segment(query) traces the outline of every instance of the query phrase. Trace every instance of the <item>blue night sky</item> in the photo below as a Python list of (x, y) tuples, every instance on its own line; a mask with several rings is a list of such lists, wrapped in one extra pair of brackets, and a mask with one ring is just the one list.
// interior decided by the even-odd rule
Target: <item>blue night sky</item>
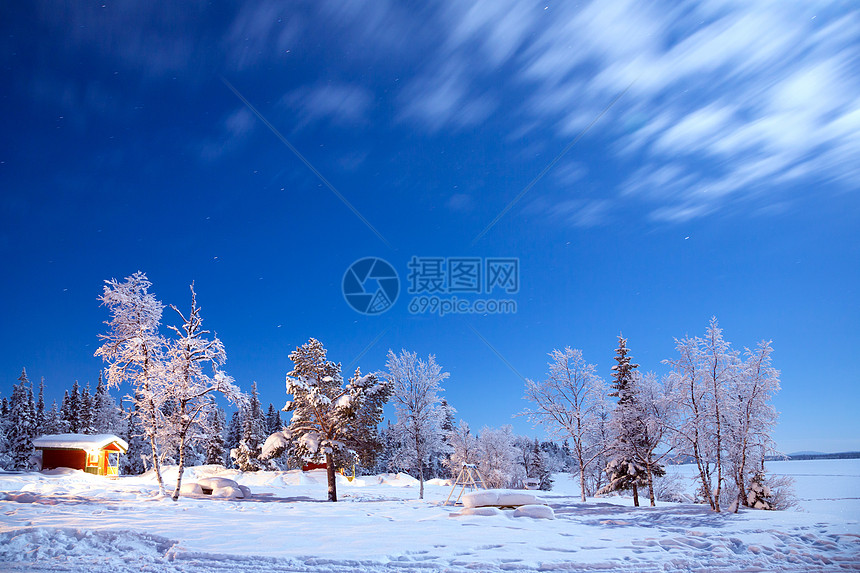
[[(227, 370), (245, 390), (256, 380), (264, 403), (283, 404), (289, 352), (312, 336), (324, 341), (331, 359), (367, 372), (384, 368), (387, 349), (432, 353), (451, 375), (444, 394), (474, 428), (513, 423), (517, 432), (544, 435), (513, 415), (525, 408), (522, 377), (542, 378), (552, 348), (578, 347), (607, 379), (620, 331), (643, 370), (666, 371), (660, 360), (674, 357), (674, 337), (702, 334), (713, 314), (736, 349), (772, 338), (783, 388), (775, 401), (782, 418), (775, 437), (783, 451), (860, 449), (858, 347), (860, 263), (860, 13), (855, 2), (540, 2), (499, 0), (418, 2), (298, 1), (233, 3), (4, 2), (0, 41), (3, 78), (0, 143), (0, 394), (7, 396), (23, 365), (33, 381), (45, 376), (49, 399), (59, 398), (74, 379), (94, 384), (102, 361), (93, 357), (107, 312), (97, 301), (104, 279), (146, 272), (160, 301), (186, 308), (193, 280), (207, 327), (217, 332), (228, 348)], [(458, 295), (463, 300), (504, 298), (516, 301), (516, 314), (412, 315), (408, 264), (412, 258), (518, 258), (519, 292)], [(361, 315), (347, 304), (340, 284), (351, 263), (376, 256), (392, 264), (400, 279), (399, 299), (382, 315)]]

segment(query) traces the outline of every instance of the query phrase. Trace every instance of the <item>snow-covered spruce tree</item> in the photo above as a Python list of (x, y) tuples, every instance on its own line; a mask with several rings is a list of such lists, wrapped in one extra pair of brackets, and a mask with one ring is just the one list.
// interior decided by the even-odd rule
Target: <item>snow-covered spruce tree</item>
[(744, 499), (744, 505), (757, 509), (770, 510), (775, 509), (773, 503), (772, 494), (768, 485), (766, 484), (764, 472), (759, 470), (755, 472), (749, 482)]
[(226, 361), (226, 352), (219, 338), (203, 328), (195, 291), (192, 283), (191, 288), (191, 307), (187, 318), (177, 307), (170, 305), (183, 322), (181, 328), (170, 326), (179, 338), (170, 343), (165, 371), (167, 379), (166, 389), (169, 401), (174, 404), (174, 411), (166, 427), (178, 442), (178, 476), (172, 498), (175, 502), (180, 496), (182, 476), (186, 461), (185, 455), (192, 429), (212, 402), (207, 398), (218, 392), (234, 403), (242, 400), (242, 394), (231, 378), (220, 369)]
[(101, 373), (100, 372), (95, 393), (93, 397), (93, 426), (96, 434), (114, 434), (119, 435), (123, 433), (124, 425), (122, 417), (122, 411), (117, 405), (103, 381)]
[(107, 280), (100, 301), (110, 311), (111, 319), (105, 323), (109, 326), (107, 334), (99, 335), (103, 343), (94, 353), (108, 363), (106, 371), (106, 382), (108, 387), (118, 387), (126, 381), (133, 387), (133, 393), (130, 398), (136, 407), (142, 429), (149, 443), (152, 462), (160, 493), (166, 494), (161, 473), (160, 450), (157, 440), (163, 429), (163, 406), (166, 399), (164, 361), (165, 342), (159, 331), (163, 306), (149, 290), (151, 283), (143, 272), (138, 271), (121, 282), (115, 279)]
[(41, 434), (45, 435), (58, 434), (63, 433), (63, 428), (56, 400), (54, 400), (50, 409), (48, 409), (45, 413), (42, 426)]
[(478, 439), (478, 468), (488, 488), (501, 488), (510, 487), (525, 477), (525, 470), (520, 464), (518, 458), (518, 450), (514, 442), (514, 436), (510, 424), (497, 429), (486, 427), (482, 429)]
[(59, 433), (70, 433), (71, 431), (69, 420), (71, 415), (69, 412), (69, 408), (70, 398), (68, 390), (64, 390), (64, 394), (61, 403), (59, 411), (60, 431)]
[(4, 396), (0, 401), (0, 469), (11, 469), (11, 459), (7, 436), (9, 425), (9, 408), (8, 399)]
[(79, 407), (79, 433), (86, 434), (94, 434), (95, 430), (93, 420), (93, 398), (90, 391), (89, 384), (87, 384), (80, 396)]
[(120, 457), (120, 471), (125, 475), (139, 475), (148, 470), (148, 460), (152, 459), (152, 454), (149, 443), (146, 439), (140, 419), (140, 407), (132, 403), (127, 412), (122, 412), (125, 419), (125, 430), (121, 435), (128, 444), (128, 450), (125, 455)]
[(61, 413), (64, 429), (67, 433), (80, 433), (81, 408), (81, 401), (79, 385), (77, 380), (75, 380), (70, 391), (64, 395)]
[(242, 407), (233, 412), (226, 430), (225, 437), (225, 449), (228, 453), (239, 447), (240, 442), (242, 438), (242, 429), (243, 425), (242, 416)]
[(266, 435), (270, 435), (283, 429), (283, 423), (280, 416), (280, 413), (271, 402), (265, 416)]
[(394, 466), (397, 447), (393, 425), (389, 419), (386, 425), (377, 431), (381, 447), (376, 457), (374, 465), (370, 469), (370, 473), (377, 474), (389, 472)]
[(230, 455), (238, 469), (245, 472), (252, 472), (269, 468), (270, 464), (260, 459), (263, 444), (266, 438), (266, 422), (259, 399), (256, 381), (252, 383), (252, 391), (240, 404), (240, 412), (241, 428), (238, 445), (230, 450)]
[(610, 385), (613, 391), (608, 395), (617, 398), (617, 403), (611, 414), (610, 425), (610, 432), (612, 439), (610, 446), (611, 459), (605, 470), (609, 478), (609, 484), (599, 493), (631, 489), (633, 494), (634, 506), (639, 507), (638, 487), (647, 483), (647, 471), (637, 458), (635, 450), (641, 446), (643, 426), (639, 418), (640, 410), (637, 405), (635, 389), (636, 377), (633, 372), (639, 365), (631, 362), (626, 339), (619, 335), (615, 359), (618, 363), (612, 367), (612, 381)]
[(384, 375), (388, 382), (393, 388), (393, 400), (397, 418), (394, 428), (399, 447), (396, 458), (397, 465), (406, 468), (412, 468), (417, 474), (419, 481), (419, 499), (423, 499), (425, 474), (424, 469), (434, 454), (445, 450), (446, 445), (443, 439), (442, 424), (444, 420), (438, 393), (442, 391), (440, 383), (450, 376), (435, 361), (435, 356), (429, 355), (426, 361), (418, 358), (416, 353), (403, 350), (397, 356), (389, 349), (386, 363), (388, 370)]
[(593, 462), (605, 453), (608, 446), (603, 440), (600, 430), (601, 412), (605, 412), (605, 383), (595, 372), (595, 365), (586, 363), (580, 350), (567, 347), (563, 351), (556, 349), (550, 353), (549, 372), (543, 383), (526, 380), (526, 398), (536, 405), (533, 409), (526, 409), (522, 414), (528, 417), (533, 424), (540, 424), (556, 439), (569, 441), (579, 477), (581, 501), (586, 501), (586, 471)]
[(139, 405), (143, 400), (134, 400), (128, 411), (124, 413), (125, 419), (125, 431), (122, 435), (129, 445), (126, 455), (121, 456), (121, 472), (125, 475), (138, 475), (144, 473), (148, 468), (147, 460), (152, 459), (150, 443), (145, 438), (145, 433), (142, 425)]
[(49, 434), (50, 432), (45, 431), (46, 415), (47, 413), (45, 409), (44, 394), (45, 381), (44, 377), (41, 377), (40, 382), (37, 403), (36, 401), (35, 420), (35, 424), (36, 428), (34, 433), (37, 437), (41, 435)]
[(225, 457), (226, 453), (225, 442), (225, 411), (212, 403), (207, 414), (206, 427), (208, 431), (203, 435), (203, 448), (205, 452), (205, 464), (210, 464), (225, 465)]
[(549, 457), (547, 453), (543, 451), (536, 437), (532, 449), (531, 466), (527, 472), (527, 477), (538, 480), (539, 489), (543, 491), (548, 491), (552, 489), (553, 480), (552, 477), (552, 472), (550, 468)]
[(13, 386), (12, 394), (9, 401), (6, 428), (6, 440), (10, 461), (11, 469), (28, 469), (34, 450), (32, 442), (35, 437), (35, 406), (31, 407), (32, 389), (24, 369), (18, 379), (18, 383)]
[(286, 379), (286, 392), (293, 397), (286, 404), (284, 410), (293, 413), (287, 431), (270, 436), (266, 443), (279, 436), (281, 446), (264, 452), (264, 457), (275, 457), (283, 452), (284, 445), (290, 445), (294, 455), (310, 459), (324, 457), (327, 467), (328, 489), (328, 501), (337, 501), (334, 459), (336, 452), (349, 450), (350, 432), (354, 430), (353, 422), (365, 399), (375, 394), (388, 391), (383, 388), (389, 382), (377, 379), (373, 374), (361, 376), (358, 371), (345, 385), (342, 377), (340, 365), (327, 360), (327, 351), (319, 340), (312, 338), (289, 355), (295, 366)]

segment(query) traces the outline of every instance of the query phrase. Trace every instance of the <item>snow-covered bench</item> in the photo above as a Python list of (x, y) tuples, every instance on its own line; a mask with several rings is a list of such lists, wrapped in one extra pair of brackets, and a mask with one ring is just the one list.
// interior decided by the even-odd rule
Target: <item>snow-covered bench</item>
[(521, 490), (506, 490), (494, 489), (492, 490), (480, 490), (465, 494), (462, 498), (464, 509), (457, 513), (451, 514), (453, 516), (484, 515), (501, 515), (503, 509), (514, 509), (513, 517), (526, 517), (554, 519), (554, 511), (535, 495)]

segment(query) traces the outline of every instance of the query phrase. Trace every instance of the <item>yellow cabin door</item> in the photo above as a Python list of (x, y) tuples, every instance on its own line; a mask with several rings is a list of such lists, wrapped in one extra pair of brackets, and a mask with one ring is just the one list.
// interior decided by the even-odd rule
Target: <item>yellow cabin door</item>
[(111, 476), (118, 476), (118, 453), (114, 452), (102, 451), (105, 461), (104, 469), (105, 467), (104, 475)]

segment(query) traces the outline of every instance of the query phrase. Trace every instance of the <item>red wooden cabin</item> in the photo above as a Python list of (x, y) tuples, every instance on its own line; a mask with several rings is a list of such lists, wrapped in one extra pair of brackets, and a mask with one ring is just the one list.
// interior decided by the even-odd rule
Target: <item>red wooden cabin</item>
[(45, 435), (34, 440), (33, 444), (36, 449), (41, 451), (42, 457), (41, 469), (51, 469), (61, 467), (66, 467), (80, 470), (97, 475), (118, 476), (118, 456), (127, 452), (128, 444), (120, 438), (114, 435), (104, 434), (94, 435), (72, 434)]

